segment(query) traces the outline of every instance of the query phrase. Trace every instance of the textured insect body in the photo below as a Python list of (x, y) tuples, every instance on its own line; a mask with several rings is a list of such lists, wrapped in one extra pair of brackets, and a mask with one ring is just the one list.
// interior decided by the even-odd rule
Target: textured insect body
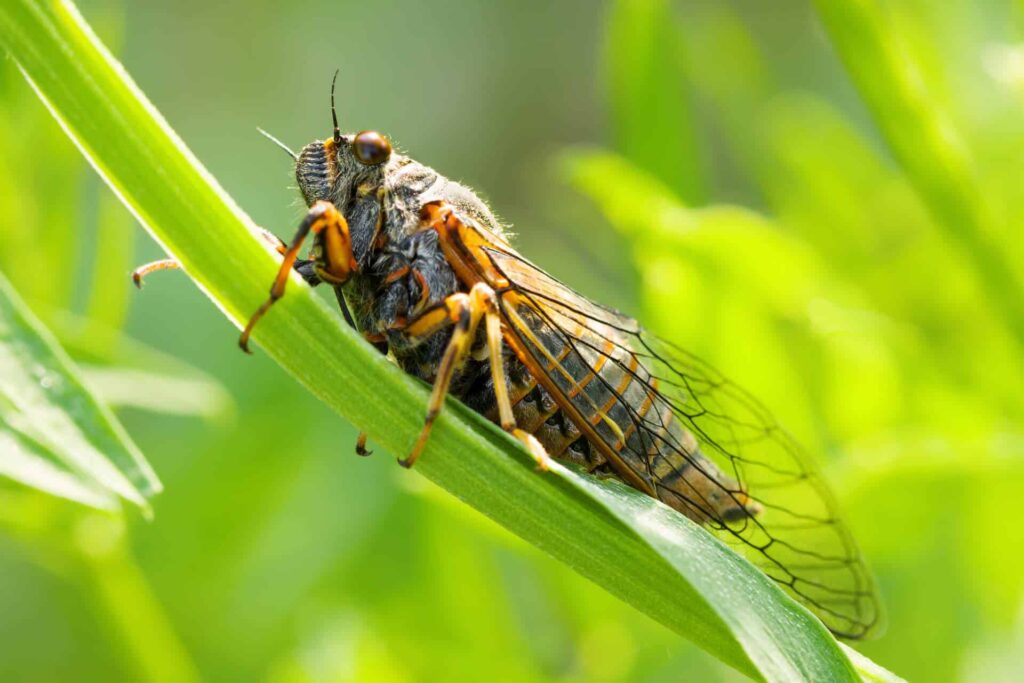
[[(746, 516), (745, 497), (725, 495), (728, 490), (740, 492), (739, 485), (700, 454), (695, 442), (663, 406), (661, 433), (652, 434), (632, 423), (631, 409), (643, 419), (657, 404), (657, 383), (630, 353), (627, 340), (612, 326), (595, 322), (589, 330), (576, 323), (563, 336), (502, 276), (503, 269), (515, 270), (517, 264), (500, 225), (483, 201), (467, 188), (400, 154), (390, 154), (382, 164), (362, 164), (353, 148), (359, 135), (309, 144), (301, 151), (295, 174), (306, 202), (330, 201), (346, 219), (356, 266), (346, 280), (344, 292), (358, 328), (370, 339), (386, 345), (401, 368), (425, 380), (433, 382), (453, 332), (450, 326), (425, 335), (409, 335), (408, 324), (453, 295), (482, 281), (496, 293), (508, 321), (502, 334), (510, 351), (502, 355), (515, 422), (524, 432), (534, 435), (550, 457), (570, 459), (588, 468), (618, 477), (704, 524), (710, 516), (675, 491), (698, 489), (717, 519), (736, 520)], [(499, 418), (489, 360), (470, 355), (453, 373), (449, 392), (497, 422)], [(309, 258), (331, 273), (327, 244), (332, 232), (317, 233)], [(661, 446), (666, 439), (688, 440), (692, 447), (685, 457)], [(453, 264), (461, 260), (457, 250), (477, 242), (478, 252), (456, 272)], [(576, 348), (572, 341), (597, 334), (604, 349)], [(529, 282), (543, 276), (531, 266), (520, 274)], [(484, 331), (479, 329), (472, 348), (481, 349), (486, 343)], [(569, 305), (587, 304), (573, 292)], [(445, 218), (454, 219), (450, 228), (436, 223)], [(440, 245), (443, 237), (450, 246), (448, 255)]]
[[(856, 639), (868, 635), (881, 620), (873, 583), (848, 532), (837, 518), (830, 494), (797, 445), (758, 402), (698, 359), (644, 331), (634, 320), (586, 299), (526, 260), (511, 247), (497, 218), (472, 191), (392, 149), (386, 137), (371, 131), (342, 136), (335, 121), (333, 137), (306, 145), (295, 157), (298, 186), (310, 209), (290, 244), (271, 238), (284, 258), (267, 300), (252, 316), (239, 341), (245, 350), (255, 324), (283, 294), (292, 268), (310, 284), (332, 284), (347, 320), (406, 371), (433, 384), (425, 425), (404, 464), (410, 467), (423, 451), (432, 424), (449, 392), (503, 427), (527, 447), (542, 469), (552, 457), (576, 463), (589, 471), (616, 478), (674, 508), (734, 547), (813, 611), (835, 634)], [(305, 238), (314, 237), (308, 259), (298, 258)], [(160, 262), (137, 270), (136, 277), (169, 264)], [(365, 435), (361, 435), (355, 450), (365, 455)]]
[[(406, 334), (408, 323), (461, 289), (459, 283), (438, 244), (438, 233), (420, 229), (420, 207), (431, 202), (446, 202), (478, 220), (496, 222), (484, 203), (468, 190), (426, 167), (399, 154), (388, 154), (385, 161), (377, 165), (360, 162), (354, 151), (358, 135), (309, 144), (300, 152), (295, 174), (306, 203), (329, 202), (345, 219), (356, 267), (345, 280), (344, 297), (351, 307), (357, 328), (374, 342), (385, 343), (403, 369), (425, 379), (432, 380), (452, 331), (449, 327), (423, 336)], [(326, 230), (315, 235), (309, 260), (321, 264), (321, 270), (329, 271), (332, 233)]]
[[(448, 261), (458, 264), (461, 282), (469, 286), (483, 280), (496, 291), (505, 320), (505, 341), (515, 354), (508, 374), (513, 380), (512, 393), (516, 423), (536, 437), (552, 457), (568, 459), (591, 470), (614, 475), (703, 524), (713, 518), (732, 522), (760, 511), (747, 497), (738, 484), (701, 454), (696, 440), (684, 430), (658, 391), (659, 380), (651, 375), (616, 322), (632, 322), (615, 312), (596, 306), (516, 255), (500, 235), (463, 219), (452, 221), (458, 234), (448, 238)], [(493, 388), (483, 387), (483, 396), (463, 398), (496, 421), (496, 408), (482, 409), (479, 398), (494, 397)], [(458, 251), (477, 242), (475, 257), (466, 261)], [(696, 496), (710, 512), (691, 501)], [(569, 317), (558, 309), (574, 312)], [(601, 316), (613, 319), (602, 323)]]

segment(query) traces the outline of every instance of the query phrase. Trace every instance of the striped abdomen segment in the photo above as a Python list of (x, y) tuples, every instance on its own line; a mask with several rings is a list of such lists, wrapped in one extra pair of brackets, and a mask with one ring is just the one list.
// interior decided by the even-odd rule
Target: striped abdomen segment
[(510, 318), (521, 322), (510, 331), (517, 351), (530, 371), (526, 380), (513, 388), (514, 412), (519, 426), (537, 437), (553, 457), (574, 460), (591, 470), (602, 468), (703, 524), (711, 518), (728, 522), (746, 515), (738, 485), (700, 452), (699, 444), (682, 426), (659, 390), (661, 380), (652, 376), (648, 367), (615, 330), (608, 328), (601, 337), (595, 335), (593, 321), (587, 328), (574, 321), (560, 320), (557, 328), (526, 306), (518, 307)]

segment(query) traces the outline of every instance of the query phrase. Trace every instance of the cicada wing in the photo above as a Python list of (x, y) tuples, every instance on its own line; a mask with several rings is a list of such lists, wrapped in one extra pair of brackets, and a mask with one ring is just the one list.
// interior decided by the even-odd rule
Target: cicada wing
[(872, 578), (848, 530), (839, 519), (833, 497), (808, 457), (756, 399), (696, 357), (644, 331), (634, 320), (584, 298), (509, 249), (496, 247), (485, 250), (511, 286), (499, 296), (507, 318), (523, 345), (553, 379), (549, 386), (563, 405), (573, 404), (582, 416), (595, 416), (590, 433), (605, 441), (618, 466), (633, 470), (619, 473), (698, 522), (752, 562), (819, 617), (834, 634), (853, 639), (866, 637), (881, 624), (880, 604)]
[(815, 613), (836, 634), (851, 638), (864, 638), (881, 623), (880, 604), (872, 578), (849, 531), (840, 520), (836, 504), (820, 473), (791, 435), (781, 428), (761, 403), (698, 358), (641, 330), (634, 338), (634, 345), (653, 375), (663, 378), (659, 389), (678, 420), (696, 439), (705, 455), (736, 481), (760, 510), (748, 523), (738, 524), (719, 519), (712, 520), (707, 527), (741, 553)]

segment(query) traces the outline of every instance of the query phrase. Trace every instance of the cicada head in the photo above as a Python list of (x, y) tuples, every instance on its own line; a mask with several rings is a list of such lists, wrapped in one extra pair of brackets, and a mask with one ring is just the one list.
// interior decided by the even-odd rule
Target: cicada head
[(387, 137), (375, 131), (362, 131), (356, 134), (342, 135), (339, 129), (334, 101), (335, 81), (331, 83), (331, 108), (333, 127), (333, 136), (326, 140), (313, 142), (303, 147), (296, 160), (296, 178), (301, 192), (308, 206), (320, 200), (329, 200), (342, 207), (354, 187), (380, 179), (392, 155), (392, 147)]
[(296, 157), (296, 180), (305, 201), (310, 206), (319, 200), (329, 200), (340, 206), (345, 205), (345, 199), (351, 196), (351, 189), (378, 180), (382, 177), (392, 152), (390, 143), (386, 137), (374, 131), (363, 131), (354, 135), (340, 135), (324, 141), (315, 141), (305, 146)]

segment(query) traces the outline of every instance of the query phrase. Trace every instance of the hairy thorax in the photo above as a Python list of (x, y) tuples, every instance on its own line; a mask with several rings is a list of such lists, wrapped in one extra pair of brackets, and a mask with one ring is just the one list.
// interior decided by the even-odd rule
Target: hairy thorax
[[(401, 333), (401, 328), (429, 309), (442, 304), (449, 295), (468, 289), (458, 279), (441, 251), (436, 231), (420, 229), (420, 211), (425, 204), (442, 199), (461, 213), (500, 235), (505, 232), (486, 204), (469, 189), (406, 157), (395, 155), (377, 177), (364, 178), (332, 189), (333, 200), (348, 220), (353, 248), (360, 269), (344, 287), (344, 294), (359, 330), (388, 350), (403, 370), (430, 382), (452, 333), (450, 328), (416, 339)], [(470, 359), (454, 382), (453, 393), (460, 394), (459, 387), (470, 388), (478, 375), (485, 375), (486, 364)], [(310, 257), (318, 258), (321, 245), (316, 244)]]

